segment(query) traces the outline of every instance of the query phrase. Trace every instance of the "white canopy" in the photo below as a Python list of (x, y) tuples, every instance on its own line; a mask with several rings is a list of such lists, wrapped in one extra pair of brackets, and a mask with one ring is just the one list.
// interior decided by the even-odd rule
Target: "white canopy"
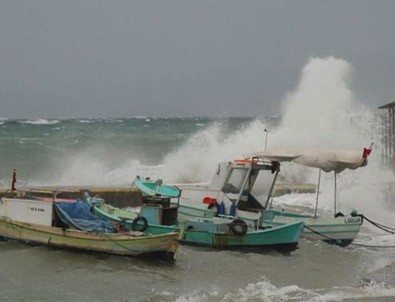
[(356, 169), (367, 165), (367, 159), (362, 157), (362, 152), (351, 151), (343, 150), (312, 150), (310, 151), (303, 152), (301, 156), (292, 161), (296, 162), (295, 163), (311, 167), (319, 168), (326, 172), (334, 171), (334, 172), (338, 173), (346, 169)]
[(367, 159), (362, 157), (362, 152), (342, 150), (310, 150), (298, 153), (293, 152), (257, 152), (245, 155), (247, 158), (258, 157), (266, 160), (283, 162), (284, 161), (292, 161), (298, 164), (310, 167), (313, 167), (321, 169), (326, 172), (334, 171), (334, 172), (338, 173), (346, 169), (356, 169), (367, 165)]

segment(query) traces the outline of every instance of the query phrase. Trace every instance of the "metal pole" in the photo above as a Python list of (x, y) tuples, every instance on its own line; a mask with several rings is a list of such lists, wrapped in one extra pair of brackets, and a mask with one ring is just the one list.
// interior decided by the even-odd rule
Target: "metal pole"
[(319, 169), (318, 183), (317, 186), (316, 202), (315, 209), (314, 218), (316, 218), (317, 214), (318, 203), (319, 195), (320, 186), (321, 176), (321, 169)]
[(265, 127), (264, 131), (265, 133), (265, 146), (264, 150), (266, 153), (267, 147), (267, 141), (268, 131)]
[(334, 172), (334, 215), (336, 215), (336, 207), (337, 199), (336, 197), (337, 193), (336, 195), (337, 189), (337, 174), (338, 173)]

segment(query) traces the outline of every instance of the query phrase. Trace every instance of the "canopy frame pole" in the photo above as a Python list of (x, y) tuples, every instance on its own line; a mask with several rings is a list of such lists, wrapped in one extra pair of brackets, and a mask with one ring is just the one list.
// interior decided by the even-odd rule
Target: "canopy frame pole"
[(337, 208), (336, 210), (337, 200), (337, 174), (338, 173), (334, 172), (334, 215), (336, 215), (336, 212)]
[[(272, 195), (277, 178), (280, 171), (280, 165), (279, 165), (275, 172), (275, 176), (274, 177), (270, 188), (268, 194), (264, 207), (265, 210), (271, 209), (269, 208), (268, 207), (269, 203)], [(278, 164), (280, 164), (279, 161)]]
[(319, 173), (317, 186), (316, 203), (315, 207), (314, 218), (318, 217), (317, 216), (318, 203), (319, 197), (320, 185), (321, 179), (321, 175), (322, 171), (323, 170), (319, 169)]

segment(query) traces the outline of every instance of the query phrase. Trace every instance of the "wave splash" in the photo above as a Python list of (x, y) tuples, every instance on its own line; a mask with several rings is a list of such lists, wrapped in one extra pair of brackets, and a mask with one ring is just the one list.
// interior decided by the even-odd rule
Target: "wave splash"
[[(75, 153), (72, 157), (63, 158), (62, 173), (53, 182), (64, 185), (129, 185), (136, 175), (160, 178), (169, 183), (206, 182), (210, 180), (218, 162), (242, 158), (243, 154), (263, 150), (266, 144), (269, 151), (283, 150), (294, 151), (316, 148), (329, 148), (355, 150), (361, 150), (373, 141), (375, 145), (367, 167), (342, 173), (338, 177), (338, 201), (348, 210), (352, 208), (360, 209), (364, 212), (387, 216), (389, 204), (385, 202), (386, 183), (391, 173), (381, 166), (380, 149), (380, 139), (375, 112), (357, 101), (356, 95), (350, 88), (352, 69), (349, 63), (340, 58), (311, 58), (302, 70), (298, 86), (284, 97), (282, 117), (279, 125), (275, 125), (264, 118), (257, 118), (230, 131), (228, 125), (221, 120), (215, 121), (204, 127), (200, 127), (181, 144), (163, 157), (159, 164), (150, 165), (148, 161), (130, 154), (114, 166), (112, 154), (100, 154), (100, 158), (92, 156), (92, 149)], [(309, 182), (316, 183), (318, 171), (314, 169), (306, 169), (291, 163), (283, 163), (280, 181), (299, 183)], [(320, 207), (328, 211), (333, 210), (333, 175), (324, 174), (322, 179), (320, 201)], [(302, 201), (306, 205), (314, 208), (315, 196), (309, 195)], [(279, 203), (296, 202), (297, 198), (292, 199), (278, 199)], [(152, 148), (160, 148), (161, 142), (152, 142)], [(266, 138), (265, 128), (269, 130)]]
[(22, 124), (39, 125), (52, 125), (59, 124), (60, 122), (60, 120), (52, 119), (51, 120), (45, 119), (38, 119), (34, 120), (25, 120), (21, 121)]
[[(364, 301), (372, 301), (378, 298), (386, 298), (390, 299), (395, 297), (395, 288), (389, 287), (382, 283), (377, 283), (373, 282), (360, 287), (337, 287), (329, 289), (304, 289), (296, 285), (290, 285), (282, 287), (278, 287), (274, 285), (267, 280), (263, 280), (256, 283), (250, 283), (245, 288), (241, 288), (226, 294), (221, 293), (216, 289), (210, 292), (204, 291), (194, 291), (193, 293), (181, 295), (174, 300), (180, 302), (204, 301), (205, 302), (217, 301), (226, 302), (240, 302), (255, 301), (280, 302), (284, 301), (307, 302), (343, 301), (348, 300), (356, 301), (360, 299)], [(167, 299), (173, 295), (167, 293)], [(365, 300), (370, 298), (373, 300)]]

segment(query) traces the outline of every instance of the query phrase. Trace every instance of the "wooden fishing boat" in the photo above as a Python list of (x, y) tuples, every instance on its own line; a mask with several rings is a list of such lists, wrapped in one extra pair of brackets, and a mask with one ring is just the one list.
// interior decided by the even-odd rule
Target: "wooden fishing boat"
[(207, 210), (206, 218), (200, 219), (189, 219), (179, 224), (174, 218), (174, 207), (169, 204), (167, 198), (155, 196), (148, 202), (144, 201), (141, 211), (142, 216), (132, 211), (117, 209), (110, 205), (103, 206), (102, 202), (97, 202), (97, 198), (91, 198), (86, 195), (86, 199), (93, 208), (93, 212), (104, 219), (123, 223), (127, 229), (143, 229), (150, 233), (157, 234), (161, 234), (170, 230), (180, 230), (181, 234), (181, 243), (192, 245), (197, 245), (223, 249), (240, 249), (245, 248), (259, 250), (273, 249), (285, 252), (289, 252), (296, 249), (303, 230), (304, 222), (291, 223), (280, 227), (273, 228), (268, 225), (264, 228), (260, 229), (249, 229), (248, 226), (241, 221), (232, 217), (214, 217), (208, 218), (213, 211)]
[(156, 196), (154, 195), (162, 196), (166, 196), (170, 198), (177, 198), (179, 197), (181, 192), (180, 191), (177, 187), (163, 184), (163, 180), (159, 179), (155, 181), (151, 181), (148, 177), (148, 179), (140, 178), (142, 177), (137, 176), (134, 181), (133, 184), (137, 186), (140, 190), (143, 195), (150, 196)]
[(164, 208), (155, 206), (152, 211), (150, 205), (143, 205), (143, 209), (140, 214), (135, 211), (119, 208), (106, 203), (105, 200), (97, 196), (91, 197), (88, 192), (85, 192), (83, 200), (88, 203), (91, 208), (92, 213), (93, 213), (100, 218), (105, 220), (117, 223), (126, 229), (133, 231), (142, 231), (148, 234), (162, 234), (172, 232), (179, 232), (180, 229), (177, 225), (177, 208), (168, 206)]
[(274, 227), (295, 222), (305, 222), (304, 237), (311, 239), (319, 239), (342, 246), (350, 244), (359, 233), (363, 220), (355, 210), (346, 215), (337, 212), (336, 209), (333, 217), (321, 217), (316, 214), (312, 215), (301, 214), (284, 209), (279, 211), (274, 211), (271, 207), (272, 194), (280, 168), (280, 161), (293, 161), (301, 165), (318, 167), (325, 171), (334, 171), (338, 173), (346, 168), (356, 169), (367, 164), (365, 153), (326, 150), (325, 152), (309, 152), (294, 154), (272, 154), (265, 152), (255, 153), (244, 159), (231, 162), (220, 163), (211, 182), (207, 185), (178, 185), (182, 191), (179, 201), (180, 205), (179, 214), (180, 218), (185, 220), (197, 217), (204, 218), (207, 209), (213, 209), (216, 215), (227, 215), (236, 216), (252, 226), (264, 227), (270, 225)]
[[(0, 237), (14, 239), (24, 242), (64, 248), (68, 248), (80, 250), (129, 256), (154, 255), (169, 260), (173, 260), (179, 244), (179, 234), (175, 232), (170, 232), (157, 235), (147, 235), (143, 232), (118, 229), (116, 226), (97, 218), (93, 219), (82, 219), (89, 213), (82, 213), (83, 206), (78, 209), (78, 218), (74, 218), (66, 208), (62, 208), (59, 203), (27, 199), (11, 198), (2, 198), (0, 204)], [(65, 202), (64, 204), (72, 205), (75, 203)]]
[[(289, 252), (296, 249), (303, 230), (304, 222), (296, 222), (277, 227), (268, 224), (264, 225), (252, 224), (248, 224), (234, 215), (221, 215), (216, 216), (211, 209), (205, 209), (202, 217), (191, 217), (181, 220), (177, 220), (177, 225), (182, 231), (182, 236), (181, 243), (186, 244), (212, 247), (222, 249), (247, 249), (262, 250), (273, 249), (285, 252)], [(148, 198), (143, 199), (143, 206), (141, 210), (141, 214), (148, 219), (149, 225), (153, 227), (162, 223), (166, 218), (162, 216), (166, 211), (175, 207), (178, 208), (178, 214), (182, 208), (177, 201), (171, 204), (170, 199), (181, 195), (181, 191), (177, 188), (173, 187), (170, 195), (161, 195), (157, 194)], [(134, 182), (135, 185), (143, 191), (147, 187), (149, 182), (153, 185), (154, 181), (145, 180), (144, 183)], [(180, 191), (177, 194), (176, 190)]]
[(297, 248), (304, 226), (304, 222), (295, 222), (276, 227), (268, 226), (257, 229), (248, 227), (243, 220), (232, 217), (215, 217), (210, 219), (204, 218), (189, 219), (183, 222), (184, 230), (182, 239), (182, 243), (192, 245), (206, 246), (223, 249), (242, 249), (265, 250), (271, 249), (283, 252), (289, 252), (293, 251)]

